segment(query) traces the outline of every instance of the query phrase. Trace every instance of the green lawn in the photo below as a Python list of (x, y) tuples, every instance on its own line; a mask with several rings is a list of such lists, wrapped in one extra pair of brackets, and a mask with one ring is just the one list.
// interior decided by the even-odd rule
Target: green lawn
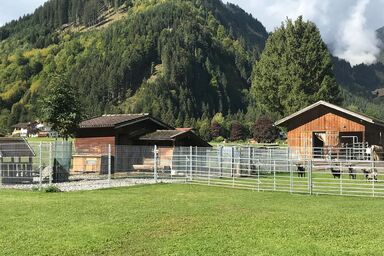
[(83, 192), (61, 193), (51, 193), (12, 191), (0, 191), (0, 255), (383, 255), (384, 247), (384, 203), (384, 199), (297, 195), (286, 193), (260, 193), (251, 191), (209, 187), (194, 185), (156, 185)]

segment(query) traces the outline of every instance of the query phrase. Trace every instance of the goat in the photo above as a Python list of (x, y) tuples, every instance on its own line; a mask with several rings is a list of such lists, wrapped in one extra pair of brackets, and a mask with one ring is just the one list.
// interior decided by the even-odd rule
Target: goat
[(351, 166), (348, 168), (349, 174), (350, 179), (356, 179), (357, 175), (356, 176), (356, 172)]
[(367, 171), (366, 169), (362, 169), (362, 170), (367, 181), (377, 181), (377, 175), (378, 177), (377, 171), (373, 169), (372, 171)]
[(333, 176), (333, 178), (339, 178), (340, 180), (341, 176), (341, 170), (337, 169), (334, 169), (332, 166), (330, 169)]
[(298, 177), (305, 177), (305, 171), (306, 173), (305, 167), (304, 167), (299, 164), (298, 166), (297, 164), (297, 171)]

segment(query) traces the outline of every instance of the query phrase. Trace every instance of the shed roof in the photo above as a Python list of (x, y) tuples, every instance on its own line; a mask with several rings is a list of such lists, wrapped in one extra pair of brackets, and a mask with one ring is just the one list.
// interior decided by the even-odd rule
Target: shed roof
[(371, 124), (378, 125), (384, 127), (384, 121), (367, 116), (363, 114), (352, 111), (324, 101), (319, 101), (315, 103), (282, 119), (276, 122), (275, 123), (276, 126), (282, 126), (287, 122), (299, 116), (304, 113), (320, 106), (324, 106), (335, 110), (343, 113), (352, 117), (354, 117), (364, 121)]
[(27, 129), (30, 125), (30, 123), (19, 123), (14, 125), (13, 124), (12, 128), (25, 129)]
[(190, 140), (193, 140), (196, 145), (203, 147), (212, 147), (209, 143), (204, 140), (190, 129), (178, 129), (174, 130), (158, 130), (152, 133), (147, 134), (140, 137), (139, 140), (146, 141), (174, 141), (178, 139), (179, 137), (184, 136), (188, 136)]
[(80, 129), (81, 128), (103, 128), (114, 127), (120, 124), (127, 122), (134, 121), (147, 117), (149, 117), (149, 114), (114, 114), (112, 115), (105, 115), (87, 120), (84, 121), (79, 124)]
[(3, 137), (5, 138), (0, 138), (0, 157), (31, 157), (35, 156), (33, 149), (32, 149), (28, 143), (28, 142), (21, 138), (7, 138)]
[(140, 137), (140, 140), (173, 140), (179, 136), (186, 133), (190, 131), (191, 130), (186, 131), (174, 130), (157, 130), (157, 131), (145, 135)]

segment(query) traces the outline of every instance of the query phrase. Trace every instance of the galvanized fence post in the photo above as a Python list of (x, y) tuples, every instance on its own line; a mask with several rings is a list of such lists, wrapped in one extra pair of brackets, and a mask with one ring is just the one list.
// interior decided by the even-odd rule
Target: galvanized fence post
[(157, 154), (158, 150), (157, 151), (157, 147), (155, 144), (154, 149), (154, 169), (153, 167), (154, 173), (154, 180), (156, 184), (158, 182), (157, 178), (158, 180), (157, 167), (157, 156), (158, 158)]
[(40, 142), (39, 145), (39, 168), (38, 166), (39, 174), (39, 189), (43, 188), (42, 187), (42, 142)]
[(3, 167), (2, 169), (3, 165), (3, 160), (1, 157), (0, 166), (0, 186), (1, 188), (3, 181), (2, 183), (3, 173), (2, 171)]
[(372, 182), (372, 194), (374, 198), (375, 196), (375, 187), (376, 177), (376, 173), (374, 161), (374, 160), (372, 155), (371, 164), (372, 168), (372, 172), (371, 170), (373, 176), (372, 179), (373, 177)]
[(257, 189), (259, 193), (260, 191), (260, 163), (258, 163), (257, 174)]
[(312, 195), (313, 193), (313, 187), (312, 172), (312, 168), (313, 168), (312, 166), (313, 164), (311, 159), (309, 162), (309, 173), (308, 171), (309, 175), (308, 174), (309, 178), (309, 194)]
[(276, 191), (276, 161), (274, 161), (273, 172), (273, 190)]
[(271, 173), (272, 169), (272, 150), (273, 149), (269, 148), (269, 170)]
[(251, 176), (251, 147), (249, 147), (248, 150), (248, 175)]
[(220, 176), (221, 179), (223, 175), (222, 170), (222, 146), (219, 147), (218, 156), (218, 161)]
[(194, 147), (190, 146), (190, 162), (189, 160), (190, 164), (190, 180), (192, 183), (193, 168), (193, 148)]
[(108, 179), (109, 185), (111, 184), (111, 180), (112, 168), (111, 150), (111, 144), (108, 144)]
[(231, 167), (232, 183), (232, 187), (236, 186), (235, 185), (235, 181), (234, 166), (234, 147), (231, 147)]
[(289, 166), (290, 182), (290, 192), (292, 193), (294, 190), (293, 175), (293, 171), (291, 167), (291, 163), (289, 160)]
[(53, 158), (53, 151), (52, 153), (53, 148), (52, 146), (52, 142), (50, 142), (49, 145), (49, 183), (50, 187), (52, 185), (53, 171), (54, 166), (53, 165), (53, 161), (52, 156)]
[(208, 159), (208, 164), (207, 162), (208, 166), (208, 186), (210, 186), (210, 181), (211, 169), (209, 155), (207, 159)]
[(343, 195), (343, 174), (342, 165), (340, 161), (339, 165), (340, 173), (340, 195)]

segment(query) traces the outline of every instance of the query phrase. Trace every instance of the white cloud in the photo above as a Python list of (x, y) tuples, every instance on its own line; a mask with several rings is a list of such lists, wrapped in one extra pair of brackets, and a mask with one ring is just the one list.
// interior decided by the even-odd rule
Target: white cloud
[(17, 19), (25, 14), (33, 13), (34, 10), (48, 0), (0, 0), (0, 26), (5, 24), (5, 23), (15, 19)]
[(334, 55), (346, 59), (354, 65), (362, 63), (374, 63), (379, 52), (379, 44), (375, 34), (375, 30), (384, 25), (384, 17), (381, 12), (384, 8), (384, 0), (284, 0), (259, 0), (255, 1), (243, 0), (227, 0), (238, 5), (243, 8), (264, 24), (269, 31), (273, 31), (277, 27), (288, 17), (294, 19), (301, 15), (306, 19), (310, 20), (316, 23), (319, 28), (324, 39), (327, 43)]

